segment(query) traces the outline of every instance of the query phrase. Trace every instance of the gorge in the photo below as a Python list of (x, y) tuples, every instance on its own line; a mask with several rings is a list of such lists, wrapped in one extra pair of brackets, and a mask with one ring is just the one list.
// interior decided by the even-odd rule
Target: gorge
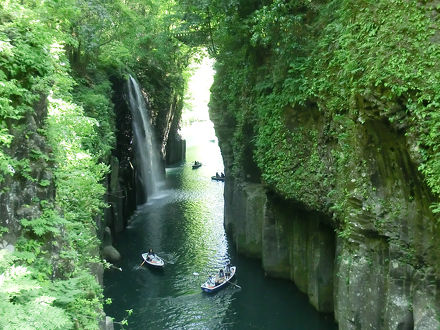
[[(439, 7), (437, 1), (270, 0), (182, 1), (177, 4), (164, 1), (37, 1), (9, 0), (0, 9), (0, 261), (0, 327), (14, 329), (37, 323), (39, 328), (110, 328), (128, 320), (116, 319), (114, 324), (104, 315), (103, 270), (117, 274), (118, 263), (126, 261), (116, 249), (119, 237), (125, 237), (132, 212), (152, 198), (165, 176), (165, 166), (183, 162), (187, 144), (179, 135), (189, 61), (203, 46), (216, 61), (209, 110), (221, 152), (226, 178), (224, 189), (224, 227), (237, 255), (256, 259), (267, 276), (293, 282), (317, 311), (331, 315), (340, 329), (440, 329), (440, 260), (439, 229), (440, 160)], [(145, 135), (135, 124), (152, 125), (153, 131)], [(157, 148), (146, 137), (155, 137)], [(147, 149), (137, 149), (140, 140)], [(155, 148), (158, 156), (147, 154)]]

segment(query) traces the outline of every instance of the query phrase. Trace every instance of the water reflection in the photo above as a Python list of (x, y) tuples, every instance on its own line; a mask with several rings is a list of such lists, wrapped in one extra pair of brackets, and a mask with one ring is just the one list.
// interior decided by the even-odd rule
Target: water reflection
[[(122, 273), (110, 272), (106, 275), (106, 294), (112, 297), (114, 302), (107, 312), (122, 319), (123, 315), (116, 307), (135, 310), (129, 321), (129, 329), (142, 329), (151, 328), (166, 329), (183, 328), (188, 329), (217, 328), (224, 317), (236, 289), (230, 287), (217, 295), (209, 296), (202, 294), (200, 286), (209, 275), (225, 265), (229, 260), (227, 241), (223, 226), (223, 185), (210, 181), (210, 175), (223, 165), (216, 145), (209, 143), (207, 149), (193, 148), (188, 150), (188, 159), (200, 159), (204, 165), (199, 169), (193, 170), (190, 163), (174, 168), (167, 169), (167, 188), (160, 193), (161, 198), (156, 198), (139, 208), (131, 220), (130, 226), (121, 236), (116, 245), (123, 256)], [(162, 272), (145, 267), (139, 268), (140, 254), (151, 248), (166, 261), (166, 266)]]
[[(124, 272), (108, 271), (105, 275), (105, 296), (113, 298), (113, 304), (106, 307), (106, 313), (119, 321), (126, 316), (126, 309), (133, 309), (133, 315), (129, 317), (128, 329), (334, 329), (331, 321), (318, 314), (291, 282), (269, 279), (265, 277), (259, 261), (242, 258), (236, 255), (225, 234), (223, 223), (223, 182), (210, 181), (211, 174), (222, 170), (222, 161), (217, 145), (208, 141), (204, 144), (188, 148), (187, 157), (188, 163), (167, 170), (167, 185), (160, 196), (139, 208), (131, 220), (129, 228), (119, 237), (116, 246), (124, 257), (121, 266)], [(231, 285), (214, 294), (203, 293), (199, 286), (210, 276), (229, 261), (238, 267), (236, 277), (241, 289)], [(140, 253), (146, 252), (150, 247), (167, 262), (163, 271), (139, 266), (142, 261)], [(204, 163), (201, 168), (193, 171), (191, 164), (195, 159)]]

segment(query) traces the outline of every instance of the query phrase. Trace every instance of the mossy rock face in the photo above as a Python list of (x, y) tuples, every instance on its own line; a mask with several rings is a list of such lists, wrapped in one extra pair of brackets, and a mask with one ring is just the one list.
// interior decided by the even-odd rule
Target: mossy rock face
[(22, 229), (20, 222), (21, 219), (31, 219), (38, 218), (42, 213), (41, 201), (54, 202), (55, 194), (54, 180), (52, 171), (53, 167), (53, 163), (51, 160), (51, 150), (46, 140), (46, 137), (40, 134), (39, 130), (43, 129), (44, 121), (44, 117), (47, 113), (47, 101), (46, 97), (42, 95), (40, 100), (33, 106), (34, 112), (26, 115), (21, 124), (15, 123), (12, 130), (14, 138), (10, 147), (3, 151), (8, 155), (15, 158), (17, 165), (14, 169), (11, 164), (9, 175), (4, 176), (4, 181), (0, 183), (0, 225), (8, 229), (8, 233), (3, 236), (9, 243), (14, 244)]
[[(276, 202), (289, 197), (267, 190), (271, 196), (265, 204), (262, 231), (262, 249), (261, 256), (264, 269), (272, 276), (292, 279), (302, 291), (308, 294), (311, 302), (319, 311), (335, 311), (335, 316), (342, 327), (349, 327), (354, 322), (360, 326), (393, 328), (398, 326), (411, 327), (416, 318), (413, 312), (413, 299), (419, 279), (418, 272), (430, 274), (422, 283), (428, 287), (436, 284), (427, 278), (436, 279), (438, 250), (434, 239), (438, 230), (434, 217), (429, 207), (434, 199), (425, 185), (408, 152), (406, 139), (400, 132), (383, 121), (374, 120), (361, 123), (350, 122), (344, 148), (350, 151), (350, 156), (339, 162), (330, 163), (324, 176), (333, 177), (335, 183), (327, 195), (327, 201), (317, 210), (325, 213), (314, 213), (313, 207), (319, 199), (304, 199)], [(246, 183), (230, 177), (225, 195), (234, 190), (232, 197), (226, 198), (226, 211), (231, 207), (235, 210), (227, 216), (227, 221), (236, 242), (239, 252), (247, 254), (245, 226), (259, 226), (254, 217), (246, 212), (246, 205), (251, 197), (243, 192)], [(436, 313), (418, 313), (421, 324), (436, 322)], [(328, 154), (334, 154), (339, 147), (330, 141), (326, 146), (323, 140), (320, 149), (329, 148)], [(340, 239), (336, 242), (332, 227), (339, 233)], [(332, 267), (336, 259), (336, 268)], [(425, 268), (423, 264), (432, 265)], [(307, 184), (317, 184), (312, 181)]]
[(260, 257), (262, 252), (262, 229), (265, 213), (266, 194), (264, 188), (260, 185), (255, 184), (235, 185), (233, 180), (228, 179), (225, 185), (225, 217), (225, 223), (226, 229), (232, 234), (238, 252), (253, 257)]
[[(430, 100), (412, 103), (425, 90), (431, 100), (438, 99), (440, 93), (413, 76), (413, 59), (408, 60), (408, 79), (418, 91), (402, 92), (394, 79), (403, 72), (386, 71), (387, 65), (400, 59), (390, 48), (389, 58), (376, 57), (377, 63), (383, 63), (383, 68), (363, 67), (363, 61), (369, 58), (370, 50), (360, 49), (361, 59), (353, 50), (357, 41), (350, 36), (356, 36), (367, 43), (371, 40), (360, 30), (333, 24), (343, 17), (352, 19), (355, 27), (371, 19), (375, 25), (377, 16), (405, 17), (411, 13), (412, 21), (408, 23), (408, 38), (429, 46), (428, 32), (412, 33), (429, 26), (427, 22), (422, 5), (410, 7), (402, 3), (385, 8), (385, 1), (350, 6), (347, 2), (332, 2), (333, 11), (327, 11), (328, 7), (307, 14), (308, 24), (318, 23), (331, 32), (328, 36), (312, 35), (304, 40), (304, 49), (320, 49), (322, 53), (314, 51), (302, 62), (295, 62), (296, 55), (281, 57), (281, 48), (273, 49), (266, 43), (266, 57), (261, 64), (252, 61), (260, 49), (244, 46), (236, 52), (237, 58), (225, 58), (219, 68), (210, 111), (217, 133), (232, 187), (226, 186), (226, 209), (233, 208), (225, 220), (239, 246), (247, 240), (243, 227), (254, 220), (246, 211), (247, 196), (236, 192), (256, 178), (253, 166), (259, 167), (261, 181), (269, 197), (264, 210), (261, 255), (263, 266), (269, 275), (292, 279), (319, 310), (333, 311), (341, 328), (388, 328), (437, 327), (440, 308), (436, 293), (421, 299), (421, 292), (439, 292), (440, 266), (440, 245), (436, 244), (440, 231), (436, 215), (431, 211), (438, 201), (433, 183), (437, 141), (427, 135), (437, 136), (431, 127), (438, 127), (438, 117), (429, 108)], [(386, 32), (386, 25), (374, 36), (382, 41), (385, 48), (394, 44), (393, 35)], [(291, 62), (291, 74), (273, 77), (286, 59)], [(350, 75), (349, 68), (364, 71), (362, 76)], [(429, 302), (435, 309), (425, 312), (420, 309)], [(434, 74), (433, 68), (424, 67), (429, 78)], [(317, 64), (312, 69), (303, 69), (310, 63)], [(239, 57), (245, 47), (247, 56)], [(363, 15), (371, 10), (376, 16)], [(432, 56), (416, 52), (422, 58)], [(277, 47), (282, 47), (283, 40), (278, 40)], [(341, 59), (347, 54), (346, 62)]]
[[(303, 292), (308, 293), (310, 300), (319, 310), (328, 311), (334, 308), (335, 316), (341, 325), (349, 327), (353, 322), (359, 326), (396, 327), (400, 325), (410, 327), (415, 323), (416, 313), (412, 311), (417, 285), (438, 289), (440, 247), (436, 242), (440, 230), (431, 206), (436, 200), (418, 169), (418, 159), (412, 151), (414, 140), (405, 134), (407, 126), (393, 124), (378, 111), (371, 111), (372, 104), (365, 100), (354, 113), (334, 116), (312, 109), (287, 109), (281, 113), (274, 113), (277, 123), (271, 131), (270, 148), (265, 149), (269, 161), (259, 164), (262, 174), (262, 183), (268, 192), (280, 199), (290, 200), (293, 205), (300, 205), (303, 213), (302, 222), (294, 220), (295, 216), (285, 217), (275, 212), (272, 204), (266, 204), (264, 221), (261, 256), (266, 273), (276, 277), (291, 278)], [(324, 223), (335, 230), (340, 238), (335, 245), (334, 239), (327, 240), (333, 246), (337, 245), (335, 256), (309, 247), (311, 237), (316, 237), (315, 246), (327, 241), (326, 236), (316, 225), (313, 230), (308, 226), (315, 211), (321, 212), (318, 223)], [(344, 260), (336, 263), (333, 281), (326, 278), (310, 282), (310, 276), (316, 268), (313, 262), (321, 258)], [(224, 162), (235, 162), (233, 141), (228, 139), (219, 141), (229, 153)], [(238, 221), (232, 214), (227, 218), (228, 226), (235, 229), (237, 222), (245, 223), (246, 212), (236, 211), (235, 215), (241, 214)], [(418, 313), (420, 324), (436, 322), (437, 313)], [(247, 173), (243, 166), (239, 177), (229, 176), (231, 184), (242, 186)], [(286, 247), (296, 241), (291, 248), (290, 257), (286, 256)], [(237, 203), (240, 198), (226, 199), (226, 209), (229, 202)], [(367, 310), (363, 307), (366, 301), (373, 306)], [(320, 286), (315, 284), (323, 281), (332, 284)], [(295, 229), (303, 233), (300, 237), (295, 234)], [(362, 285), (367, 285), (371, 290), (365, 291)], [(240, 235), (240, 241), (245, 241), (245, 236)], [(315, 257), (304, 257), (308, 252)], [(425, 274), (421, 283), (419, 274)], [(439, 306), (433, 297), (433, 306)], [(373, 272), (369, 272), (369, 267), (375, 267)], [(331, 296), (336, 300), (322, 298)], [(350, 268), (344, 263), (349, 260)], [(384, 279), (378, 283), (376, 278)], [(216, 128), (224, 125), (217, 123)], [(402, 303), (396, 304), (396, 298)]]
[[(438, 220), (440, 193), (440, 141), (438, 108), (440, 103), (440, 89), (438, 81), (440, 47), (439, 38), (440, 17), (436, 2), (396, 0), (392, 2), (380, 0), (373, 2), (333, 1), (275, 2), (259, 6), (256, 1), (254, 11), (249, 13), (246, 31), (234, 19), (221, 22), (237, 43), (221, 33), (217, 39), (225, 41), (218, 54), (216, 79), (212, 88), (211, 113), (232, 187), (227, 188), (226, 195), (249, 182), (262, 183), (268, 195), (264, 213), (261, 259), (268, 274), (280, 277), (290, 277), (320, 311), (334, 308), (336, 318), (342, 328), (438, 328), (440, 305), (437, 297), (440, 289), (440, 228)], [(239, 208), (225, 219), (233, 233), (243, 227), (245, 212)], [(333, 280), (313, 276), (319, 268), (324, 273), (333, 270)], [(246, 204), (239, 202), (226, 198), (226, 207)], [(435, 307), (421, 312), (423, 304)], [(327, 253), (322, 246), (331, 246), (332, 253)], [(334, 301), (326, 300), (332, 290)], [(327, 264), (334, 261), (334, 269)]]
[(231, 235), (238, 252), (244, 255), (261, 258), (263, 267), (268, 275), (279, 278), (292, 279), (302, 291), (309, 295), (311, 303), (319, 310), (325, 312), (333, 312), (333, 289), (335, 241), (335, 235), (324, 215), (304, 210), (300, 205), (283, 200), (276, 196), (267, 193), (263, 186), (251, 183), (238, 183), (232, 178), (228, 178), (225, 188), (225, 225), (227, 230)]

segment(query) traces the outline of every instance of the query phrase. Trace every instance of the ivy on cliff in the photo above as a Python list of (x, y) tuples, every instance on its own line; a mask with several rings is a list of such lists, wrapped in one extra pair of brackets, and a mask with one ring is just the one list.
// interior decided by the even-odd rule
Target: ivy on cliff
[[(33, 204), (41, 210), (40, 216), (22, 218), (22, 236), (18, 239), (15, 252), (12, 256), (2, 253), (1, 284), (0, 294), (2, 298), (0, 323), (4, 328), (45, 327), (56, 329), (76, 328), (95, 328), (102, 308), (102, 290), (89, 270), (90, 265), (98, 263), (96, 252), (99, 243), (96, 237), (95, 218), (102, 212), (104, 188), (101, 183), (107, 168), (98, 162), (102, 155), (97, 148), (108, 150), (112, 143), (111, 133), (112, 127), (106, 126), (107, 139), (99, 139), (96, 128), (98, 124), (97, 120), (86, 116), (82, 108), (73, 103), (72, 88), (77, 83), (71, 75), (64, 49), (67, 34), (53, 29), (44, 21), (47, 14), (47, 8), (38, 3), (28, 7), (11, 0), (1, 11), (1, 30), (4, 36), (0, 55), (2, 76), (6, 79), (1, 84), (0, 96), (5, 105), (1, 111), (1, 121), (11, 145), (17, 137), (17, 132), (22, 131), (27, 135), (37, 133), (24, 131), (30, 116), (40, 121), (44, 115), (34, 113), (35, 103), (48, 96), (48, 118), (44, 129), (39, 129), (38, 133), (44, 136), (53, 153), (46, 155), (39, 150), (30, 150), (30, 158), (26, 158), (26, 153), (14, 154), (2, 147), (2, 158), (8, 163), (1, 167), (8, 169), (2, 174), (25, 179), (30, 186), (38, 179), (33, 177), (32, 162), (40, 157), (53, 165), (54, 183), (44, 178), (38, 183), (42, 187), (50, 187), (53, 183), (57, 188), (57, 198), (54, 202), (33, 197)], [(101, 107), (110, 108), (108, 102), (97, 102)], [(97, 150), (93, 155), (90, 150)]]
[[(20, 219), (21, 231), (13, 254), (0, 250), (0, 327), (15, 329), (29, 327), (59, 329), (79, 328), (96, 329), (102, 316), (103, 302), (102, 290), (92, 269), (99, 270), (104, 264), (98, 257), (97, 221), (101, 219), (104, 207), (105, 177), (108, 172), (108, 163), (115, 141), (111, 78), (123, 78), (126, 71), (134, 71), (149, 90), (151, 99), (156, 108), (168, 108), (174, 97), (183, 95), (185, 80), (183, 72), (192, 51), (173, 37), (171, 14), (173, 4), (166, 1), (149, 2), (141, 1), (102, 1), (12, 0), (2, 4), (0, 15), (0, 194), (8, 194), (5, 182), (20, 181), (22, 186), (56, 191), (55, 197), (44, 200), (36, 196), (22, 208), (36, 212)], [(20, 144), (35, 138), (47, 144), (48, 148), (21, 151), (33, 142)], [(45, 167), (45, 177), (37, 177), (34, 170), (36, 162)], [(2, 222), (1, 234), (8, 234), (6, 224)]]
[[(439, 118), (438, 113), (440, 91), (439, 78), (439, 9), (436, 4), (428, 2), (396, 0), (390, 1), (358, 1), (344, 0), (322, 1), (256, 1), (244, 0), (235, 2), (224, 15), (216, 10), (218, 3), (211, 0), (211, 7), (218, 29), (214, 35), (217, 44), (216, 65), (217, 74), (212, 90), (211, 111), (225, 118), (233, 118), (234, 129), (232, 145), (240, 144), (242, 131), (239, 122), (244, 113), (250, 115), (257, 124), (255, 136), (246, 138), (255, 141), (254, 158), (261, 171), (264, 182), (286, 197), (295, 199), (313, 208), (332, 214), (341, 221), (341, 233), (345, 231), (352, 209), (350, 201), (373, 194), (374, 188), (364, 180), (368, 172), (356, 147), (352, 142), (357, 133), (353, 122), (362, 124), (371, 119), (381, 120), (406, 133), (409, 148), (431, 190), (436, 196), (440, 196)], [(317, 111), (332, 124), (321, 131), (316, 131), (317, 125), (313, 123), (313, 111)], [(234, 147), (234, 168), (238, 174), (243, 167), (240, 147)], [(325, 142), (332, 148), (328, 154), (319, 148)], [(388, 206), (388, 212), (398, 218), (394, 206)], [(433, 210), (438, 213), (440, 204), (433, 204)], [(296, 126), (306, 127), (303, 131)]]

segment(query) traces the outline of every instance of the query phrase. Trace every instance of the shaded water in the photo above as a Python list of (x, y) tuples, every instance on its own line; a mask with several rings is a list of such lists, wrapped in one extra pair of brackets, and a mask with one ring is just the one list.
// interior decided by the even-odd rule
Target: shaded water
[[(221, 157), (217, 144), (207, 141), (195, 147), (189, 148), (187, 154), (188, 163), (167, 170), (166, 185), (162, 195), (139, 208), (131, 220), (129, 227), (118, 239), (116, 245), (123, 257), (122, 272), (111, 270), (105, 273), (105, 297), (112, 297), (113, 303), (106, 307), (106, 313), (118, 321), (126, 316), (125, 310), (133, 309), (133, 313), (128, 319), (128, 329), (335, 329), (332, 322), (316, 312), (291, 282), (266, 278), (258, 261), (238, 256), (226, 235), (223, 226), (223, 182), (210, 181), (210, 176), (223, 170)], [(210, 274), (215, 272), (229, 261), (237, 267), (236, 283), (241, 289), (231, 285), (214, 294), (202, 293), (200, 286)], [(141, 266), (141, 254), (151, 248), (167, 262), (163, 271)], [(195, 160), (201, 161), (204, 165), (195, 171), (190, 164)]]

